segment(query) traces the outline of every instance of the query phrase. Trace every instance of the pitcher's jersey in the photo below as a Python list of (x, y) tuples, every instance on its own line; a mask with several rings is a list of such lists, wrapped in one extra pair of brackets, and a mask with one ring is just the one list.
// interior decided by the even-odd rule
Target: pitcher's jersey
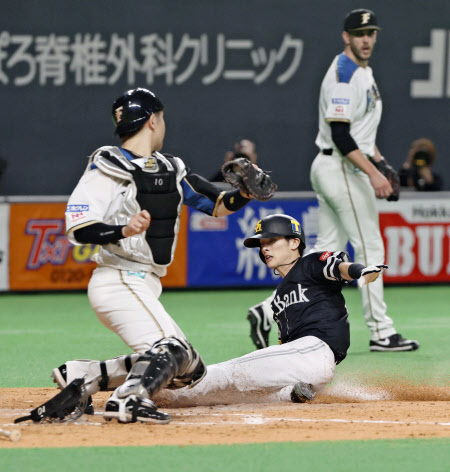
[(274, 313), (274, 317), (279, 329), (280, 343), (286, 343), (305, 336), (315, 336), (329, 345), (335, 355), (337, 364), (344, 359), (350, 344), (350, 337), (348, 315), (341, 289), (345, 282), (341, 277), (339, 269), (340, 262), (349, 262), (348, 254), (344, 252), (327, 252), (315, 252), (300, 258), (288, 273), (277, 288), (271, 307)]
[(343, 53), (334, 59), (323, 80), (321, 87), (319, 103), (319, 130), (316, 143), (320, 150), (329, 149), (338, 150), (332, 140), (329, 122), (334, 121), (342, 121), (350, 123), (350, 132), (358, 147), (363, 154), (370, 156), (375, 155), (375, 144), (377, 129), (381, 118), (382, 108), (382, 101), (370, 67), (360, 67)]

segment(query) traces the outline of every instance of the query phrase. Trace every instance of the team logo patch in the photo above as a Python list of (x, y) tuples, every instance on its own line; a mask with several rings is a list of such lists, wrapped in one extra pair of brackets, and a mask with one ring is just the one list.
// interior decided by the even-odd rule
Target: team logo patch
[(255, 228), (255, 234), (259, 232), (261, 232), (262, 229), (261, 224), (261, 220), (259, 220)]
[(84, 219), (86, 215), (85, 214), (84, 212), (77, 212), (75, 213), (71, 213), (70, 217), (71, 219), (71, 221), (77, 221), (81, 219)]
[(291, 221), (292, 226), (292, 230), (297, 233), (300, 233), (300, 224), (297, 220), (293, 219)]
[(145, 163), (145, 171), (150, 172), (155, 172), (159, 171), (159, 166), (156, 158), (154, 157), (150, 157)]
[(343, 115), (344, 113), (344, 107), (340, 105), (337, 105), (334, 110), (336, 115)]
[(325, 252), (321, 255), (319, 259), (322, 261), (324, 261), (332, 255), (332, 252), (328, 251)]
[(76, 205), (76, 204), (74, 205), (68, 205), (65, 211), (68, 212), (78, 212), (89, 211), (89, 205), (81, 204)]
[(361, 14), (361, 24), (363, 25), (367, 23), (369, 23), (371, 15), (370, 13), (366, 12)]
[(348, 105), (350, 102), (350, 100), (346, 98), (333, 98), (332, 101), (333, 104)]

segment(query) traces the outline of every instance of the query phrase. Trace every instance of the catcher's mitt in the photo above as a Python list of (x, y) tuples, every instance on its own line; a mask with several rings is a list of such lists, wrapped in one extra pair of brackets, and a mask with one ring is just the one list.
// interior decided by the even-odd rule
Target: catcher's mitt
[(74, 421), (80, 417), (85, 411), (88, 404), (88, 398), (83, 387), (84, 379), (80, 378), (74, 380), (55, 396), (40, 406), (32, 410), (29, 415), (15, 419), (14, 423), (30, 420), (37, 422), (48, 421), (46, 422), (67, 421)]
[(397, 171), (390, 165), (389, 165), (385, 159), (381, 159), (379, 162), (375, 162), (375, 161), (371, 159), (372, 162), (383, 175), (387, 178), (391, 185), (393, 189), (393, 193), (387, 198), (387, 201), (398, 201), (400, 194), (400, 179)]
[(277, 188), (277, 185), (273, 183), (269, 175), (261, 169), (256, 167), (247, 159), (242, 157), (231, 160), (222, 166), (222, 173), (225, 180), (235, 187), (240, 189), (245, 193), (261, 201), (267, 201), (273, 196)]

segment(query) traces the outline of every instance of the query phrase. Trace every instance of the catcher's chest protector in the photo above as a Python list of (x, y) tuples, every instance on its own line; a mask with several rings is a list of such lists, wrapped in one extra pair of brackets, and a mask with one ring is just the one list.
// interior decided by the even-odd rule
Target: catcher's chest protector
[(172, 248), (175, 237), (175, 229), (178, 217), (179, 206), (182, 198), (181, 190), (177, 187), (177, 177), (175, 159), (165, 156), (172, 168), (160, 159), (156, 157), (152, 158), (154, 163), (148, 172), (132, 162), (134, 170), (127, 168), (117, 159), (113, 155), (105, 156), (108, 160), (117, 166), (132, 174), (137, 190), (136, 198), (141, 208), (147, 210), (151, 216), (151, 223), (146, 232), (145, 238), (151, 249), (155, 263), (161, 265), (169, 264), (171, 260)]

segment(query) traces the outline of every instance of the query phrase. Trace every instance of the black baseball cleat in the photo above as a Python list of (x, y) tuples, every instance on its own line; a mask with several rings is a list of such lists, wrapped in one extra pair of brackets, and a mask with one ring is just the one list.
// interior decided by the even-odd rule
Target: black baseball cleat
[(304, 403), (311, 402), (315, 397), (317, 393), (313, 392), (311, 384), (307, 384), (303, 382), (297, 382), (294, 387), (291, 393), (291, 401), (295, 403)]
[(420, 345), (418, 341), (414, 340), (404, 339), (401, 334), (397, 333), (393, 335), (383, 339), (374, 341), (372, 339), (370, 342), (370, 351), (377, 352), (386, 352), (409, 351), (414, 351), (418, 349)]
[(253, 342), (257, 349), (267, 348), (269, 344), (269, 335), (271, 327), (271, 324), (264, 310), (260, 304), (250, 308), (247, 315), (247, 318), (250, 323), (251, 328), (250, 331), (250, 336)]
[(167, 424), (171, 421), (171, 417), (169, 415), (158, 410), (155, 404), (151, 400), (133, 395), (129, 395), (131, 396), (121, 399), (116, 398), (108, 400), (106, 404), (103, 416), (106, 420), (116, 419), (121, 423), (134, 423), (138, 421), (157, 424)]
[[(54, 383), (57, 383), (61, 390), (67, 386), (67, 373), (66, 364), (63, 364), (57, 368), (53, 369), (52, 376)], [(90, 415), (94, 415), (94, 409), (92, 400), (92, 396), (89, 396), (87, 402), (87, 406), (84, 412), (84, 414)]]

